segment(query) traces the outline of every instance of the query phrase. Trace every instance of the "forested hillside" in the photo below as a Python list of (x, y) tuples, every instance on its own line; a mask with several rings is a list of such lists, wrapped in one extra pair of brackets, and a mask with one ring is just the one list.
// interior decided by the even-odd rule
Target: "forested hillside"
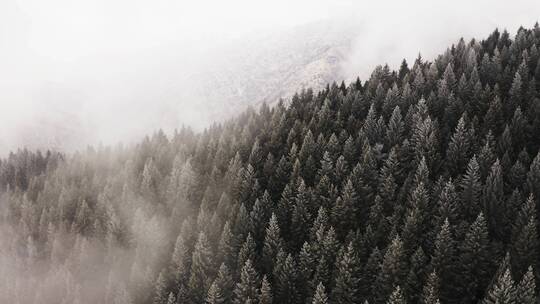
[(329, 86), (321, 92), (301, 91), (289, 101), (244, 112), (234, 119), (197, 134), (186, 127), (169, 136), (160, 131), (132, 147), (92, 148), (72, 155), (19, 151), (0, 161), (0, 303), (168, 303), (255, 303), (264, 304), (307, 303), (436, 304), (479, 303), (536, 304), (540, 277), (539, 239), (537, 229), (540, 206), (540, 26), (529, 29), (520, 29), (513, 39), (507, 32), (494, 31), (486, 40), (460, 41), (431, 62), (419, 57), (412, 65), (404, 62), (396, 72), (384, 65), (375, 69), (368, 81)]

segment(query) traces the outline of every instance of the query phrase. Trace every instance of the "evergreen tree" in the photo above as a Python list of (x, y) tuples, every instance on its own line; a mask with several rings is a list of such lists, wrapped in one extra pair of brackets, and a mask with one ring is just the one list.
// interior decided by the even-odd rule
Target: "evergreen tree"
[(245, 264), (247, 260), (256, 261), (256, 245), (254, 240), (250, 233), (249, 232), (242, 246), (239, 251), (238, 256), (237, 268), (235, 269), (241, 269)]
[(263, 251), (263, 258), (264, 268), (267, 273), (271, 273), (274, 266), (273, 263), (276, 257), (278, 252), (282, 249), (283, 241), (280, 235), (280, 230), (278, 224), (276, 215), (272, 214), (266, 229), (266, 235), (264, 240)]
[(259, 283), (258, 282), (259, 280), (258, 275), (254, 268), (253, 268), (251, 260), (247, 260), (241, 271), (240, 282), (237, 283), (234, 292), (234, 304), (243, 304), (248, 302), (246, 301), (255, 301), (258, 297), (259, 292), (257, 287)]
[(297, 303), (301, 297), (300, 292), (298, 289), (298, 279), (299, 277), (297, 265), (291, 253), (286, 256), (283, 254), (278, 254), (277, 264), (274, 269), (275, 299), (276, 303)]
[(156, 304), (163, 304), (167, 303), (168, 299), (167, 284), (165, 275), (163, 271), (161, 271), (156, 281), (154, 291), (155, 289), (155, 293), (153, 299), (153, 303)]
[(530, 265), (529, 264), (536, 266), (537, 261), (534, 257), (538, 257), (538, 237), (536, 225), (536, 210), (534, 200), (531, 194), (523, 205), (514, 222), (512, 234), (512, 243), (513, 245), (511, 249), (512, 259), (512, 269), (514, 274), (518, 277), (522, 276)]
[(464, 171), (467, 165), (467, 161), (469, 156), (470, 146), (469, 140), (464, 117), (462, 116), (459, 121), (453, 134), (450, 141), (447, 152), (447, 167), (449, 172), (452, 176), (456, 176)]
[(406, 298), (408, 303), (418, 303), (421, 297), (422, 292), (422, 288), (424, 284), (427, 269), (427, 258), (424, 252), (421, 247), (419, 247), (412, 256), (410, 262), (409, 271), (403, 285), (403, 292)]
[[(456, 282), (456, 269), (455, 271), (456, 263), (455, 264), (456, 255), (455, 242), (452, 236), (449, 223), (446, 218), (436, 238), (434, 251), (431, 263), (434, 273), (435, 271), (434, 278), (430, 277), (431, 280), (439, 279), (438, 273), (439, 274), (443, 282)], [(427, 281), (433, 286), (429, 287), (436, 291), (436, 297), (441, 299), (442, 303), (447, 303), (454, 299), (454, 287), (450, 284), (443, 285), (439, 286), (438, 282), (434, 281)], [(435, 296), (433, 296), (430, 301), (433, 301)], [(426, 298), (429, 295), (423, 294)]]
[(403, 294), (399, 286), (396, 286), (396, 287), (392, 293), (389, 298), (386, 302), (388, 304), (405, 304), (407, 303)]
[(460, 271), (461, 275), (459, 283), (461, 287), (463, 297), (461, 303), (473, 303), (480, 299), (486, 287), (490, 265), (490, 257), (489, 242), (487, 226), (484, 216), (481, 212), (475, 221), (470, 227), (461, 246), (460, 251), (459, 263), (462, 270)]
[(513, 279), (512, 278), (509, 270), (507, 269), (502, 276), (498, 277), (496, 284), (488, 291), (486, 296), (483, 301), (483, 303), (488, 304), (500, 304), (512, 304), (516, 303), (516, 299), (517, 297)]
[(347, 248), (343, 248), (341, 253), (337, 260), (337, 273), (335, 279), (335, 284), (331, 296), (332, 302), (339, 303), (357, 303), (359, 295), (358, 293), (359, 275), (360, 270), (359, 259), (351, 242)]
[(204, 301), (208, 288), (210, 287), (213, 269), (212, 253), (210, 245), (206, 236), (203, 232), (200, 231), (197, 242), (195, 245), (192, 257), (191, 274), (189, 281), (189, 288), (193, 302), (200, 303)]
[(527, 271), (523, 276), (517, 285), (515, 289), (516, 295), (516, 299), (515, 303), (520, 304), (532, 304), (537, 303), (536, 290), (535, 292), (536, 287), (533, 270), (530, 266)]
[(233, 292), (234, 286), (234, 282), (232, 277), (228, 268), (225, 264), (221, 264), (216, 278), (214, 282), (219, 290), (224, 303), (231, 303)]
[(323, 284), (321, 283), (320, 282), (317, 286), (317, 288), (314, 295), (313, 296), (312, 304), (325, 304), (329, 303), (328, 300), (327, 296), (325, 292), (325, 288)]
[(502, 170), (498, 160), (493, 165), (487, 178), (483, 193), (483, 201), (484, 209), (490, 230), (492, 234), (500, 239), (505, 239), (504, 228), (505, 226), (510, 224), (504, 221), (504, 213), (503, 209), (504, 205), (504, 196), (503, 189)]
[(428, 277), (427, 281), (423, 289), (421, 302), (419, 303), (426, 304), (438, 304), (439, 302), (439, 296), (440, 282), (436, 272), (432, 272)]
[(480, 181), (480, 177), (479, 166), (475, 156), (473, 156), (469, 162), (467, 166), (466, 172), (461, 181), (460, 186), (460, 194), (462, 213), (467, 221), (472, 221), (476, 215), (481, 210), (480, 203), (480, 199), (482, 188)]
[(215, 281), (209, 288), (205, 303), (210, 304), (219, 304), (224, 303), (224, 300), (219, 287), (217, 283)]
[(377, 286), (376, 295), (377, 303), (384, 303), (391, 293), (395, 286), (399, 284), (404, 275), (405, 262), (404, 260), (403, 243), (398, 235), (396, 236), (388, 247), (384, 256), (380, 272), (377, 277), (375, 284)]
[(271, 304), (272, 302), (272, 293), (270, 284), (267, 279), (266, 275), (263, 277), (260, 289), (260, 293), (258, 299), (259, 299), (258, 303), (261, 304)]

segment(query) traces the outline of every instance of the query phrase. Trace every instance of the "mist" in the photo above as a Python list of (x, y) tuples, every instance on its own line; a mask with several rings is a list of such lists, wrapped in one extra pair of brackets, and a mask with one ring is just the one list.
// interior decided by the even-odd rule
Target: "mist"
[[(257, 106), (263, 101), (244, 94), (249, 89), (258, 97), (265, 89), (250, 78), (258, 70), (267, 70), (275, 64), (279, 68), (269, 76), (259, 72), (260, 83), (279, 74), (280, 60), (281, 48), (266, 52), (281, 39), (307, 28), (313, 34), (339, 23), (339, 31), (348, 33), (341, 38), (339, 68), (326, 73), (324, 81), (352, 80), (359, 76), (365, 80), (376, 65), (386, 63), (395, 68), (404, 57), (411, 62), (420, 52), (424, 58), (430, 59), (459, 38), (484, 37), (496, 27), (515, 32), (520, 25), (530, 26), (537, 21), (540, 4), (530, 1), (515, 1), (511, 7), (504, 1), (411, 1), (403, 2), (381, 1), (306, 1), (261, 3), (241, 0), (224, 2), (211, 0), (194, 2), (165, 0), (153, 1), (70, 1), (66, 0), (42, 1), (3, 1), (0, 5), (0, 153), (24, 147), (71, 151), (102, 143), (133, 142), (160, 128), (169, 132), (184, 125), (200, 130), (214, 122), (234, 116), (249, 105)], [(290, 96), (290, 91), (271, 94), (264, 101), (271, 103)], [(238, 69), (245, 57), (255, 53), (254, 64)], [(291, 85), (318, 86), (301, 79)], [(293, 64), (301, 67), (308, 62), (296, 58)], [(287, 79), (280, 79), (276, 87), (288, 86)], [(309, 79), (311, 69), (300, 76)], [(407, 43), (398, 43), (400, 37), (407, 38)], [(300, 46), (310, 44), (307, 40), (298, 42)], [(263, 41), (273, 41), (268, 46)]]
[[(496, 28), (509, 31), (512, 38), (520, 26), (532, 27), (539, 18), (540, 2), (528, 1), (428, 1), (279, 0), (265, 3), (249, 0), (217, 1), (129, 0), (9, 0), (0, 2), (0, 303), (108, 303), (231, 303), (272, 303), (292, 303), (297, 290), (310, 304), (313, 297), (339, 303), (338, 274), (349, 281), (352, 292), (342, 290), (343, 297), (362, 292), (381, 303), (401, 293), (396, 280), (421, 278), (422, 284), (402, 284), (407, 296), (438, 298), (438, 291), (466, 279), (464, 295), (449, 288), (441, 296), (475, 296), (491, 288), (487, 282), (511, 276), (497, 269), (497, 262), (531, 281), (540, 276), (527, 269), (536, 252), (536, 211), (540, 194), (539, 112), (537, 91), (539, 27), (526, 34), (534, 46), (504, 38), (498, 44), (466, 46), (443, 56), (434, 64), (417, 65), (412, 73), (393, 78), (375, 77), (367, 87), (353, 85), (347, 89), (334, 86), (318, 95), (305, 91), (291, 107), (276, 102), (308, 87), (318, 91), (332, 82), (368, 80), (375, 66), (386, 64), (396, 70), (404, 58), (410, 65), (420, 55), (429, 62), (461, 39), (485, 39)], [(467, 263), (478, 256), (490, 263), (474, 263), (449, 275), (435, 268), (428, 279), (427, 267), (434, 267), (435, 249), (453, 263)], [(512, 260), (505, 260), (503, 251), (517, 243), (524, 254), (511, 249)], [(497, 53), (499, 45), (509, 46), (502, 65)], [(441, 303), (471, 302), (459, 298)], [(455, 75), (449, 58), (456, 58)], [(534, 296), (534, 285), (518, 284), (529, 288)], [(476, 266), (480, 275), (469, 275)], [(479, 54), (492, 56), (484, 62)], [(60, 151), (43, 153), (34, 149)], [(244, 110), (261, 107), (261, 112)]]

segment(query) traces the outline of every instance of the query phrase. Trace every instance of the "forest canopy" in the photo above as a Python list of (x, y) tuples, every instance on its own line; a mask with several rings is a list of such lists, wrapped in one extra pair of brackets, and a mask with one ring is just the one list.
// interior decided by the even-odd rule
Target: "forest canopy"
[(160, 130), (134, 146), (92, 148), (73, 154), (20, 150), (0, 160), (0, 303), (105, 303), (110, 304), (243, 303), (367, 303), (376, 304), (495, 303), (536, 304), (540, 279), (538, 221), (540, 212), (540, 28), (537, 23), (532, 29), (520, 28), (515, 36), (496, 30), (483, 40), (461, 40), (430, 62), (419, 56), (411, 65), (404, 60), (397, 71), (386, 65), (377, 67), (366, 82), (330, 84), (320, 92), (304, 89), (286, 102), (247, 110), (231, 120), (197, 133), (185, 127), (168, 136)]

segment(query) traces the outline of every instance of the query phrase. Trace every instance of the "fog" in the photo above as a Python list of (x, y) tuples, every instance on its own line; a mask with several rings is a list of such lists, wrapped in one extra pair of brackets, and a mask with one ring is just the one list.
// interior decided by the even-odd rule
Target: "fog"
[[(116, 0), (112, 1), (52, 0), (7, 0), (0, 3), (0, 154), (24, 146), (70, 150), (80, 148), (87, 144), (129, 142), (160, 128), (171, 130), (185, 124), (200, 130), (216, 120), (225, 118), (246, 107), (245, 102), (230, 108), (230, 100), (218, 101), (224, 89), (219, 87), (215, 91), (218, 96), (208, 97), (215, 82), (207, 82), (218, 70), (223, 86), (242, 93), (248, 85), (251, 69), (267, 69), (265, 65), (248, 67), (239, 72), (223, 62), (237, 54), (264, 53), (267, 47), (260, 42), (267, 37), (280, 37), (314, 24), (332, 24), (338, 21), (353, 34), (340, 62), (341, 70), (329, 76), (338, 81), (359, 76), (366, 78), (375, 65), (387, 62), (395, 68), (404, 57), (411, 61), (420, 53), (428, 59), (443, 51), (446, 46), (460, 38), (484, 37), (496, 27), (514, 32), (521, 25), (530, 26), (537, 22), (540, 3), (536, 1), (513, 1), (510, 7), (507, 1), (363, 1), (341, 0), (258, 1), (240, 0), (230, 1)], [(270, 60), (276, 56), (276, 51), (264, 57)], [(249, 103), (257, 104), (260, 100), (249, 98)], [(253, 85), (254, 93), (260, 87)]]

